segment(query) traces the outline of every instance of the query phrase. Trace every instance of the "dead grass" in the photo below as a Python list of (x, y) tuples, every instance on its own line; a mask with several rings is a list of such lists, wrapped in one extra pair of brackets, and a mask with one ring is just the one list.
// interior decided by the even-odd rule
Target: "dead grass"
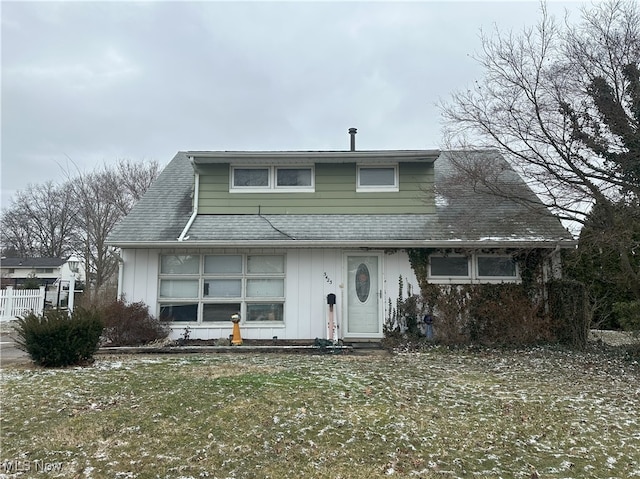
[(9, 368), (2, 371), (2, 477), (45, 477), (35, 469), (38, 464), (60, 465), (61, 470), (50, 470), (46, 477), (111, 478), (370, 478), (375, 477), (458, 478), (534, 478), (640, 478), (640, 373), (638, 365), (592, 354), (540, 349), (521, 351), (452, 351), (436, 348), (422, 353), (377, 357), (362, 356), (238, 355), (100, 358), (93, 367), (56, 370)]

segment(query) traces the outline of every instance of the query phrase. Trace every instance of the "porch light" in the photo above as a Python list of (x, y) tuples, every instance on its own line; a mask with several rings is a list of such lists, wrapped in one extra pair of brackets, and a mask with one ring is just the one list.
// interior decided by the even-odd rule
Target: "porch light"
[(71, 272), (76, 273), (78, 272), (78, 268), (80, 263), (80, 261), (75, 255), (72, 255), (68, 258), (67, 262), (71, 271)]

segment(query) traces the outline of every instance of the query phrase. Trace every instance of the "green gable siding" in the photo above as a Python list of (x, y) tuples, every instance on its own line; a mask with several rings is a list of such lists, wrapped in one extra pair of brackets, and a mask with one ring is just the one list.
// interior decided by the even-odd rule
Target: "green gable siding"
[(311, 193), (280, 192), (256, 193), (229, 193), (229, 164), (208, 165), (200, 168), (199, 207), (199, 214), (301, 214), (424, 214), (435, 213), (435, 206), (433, 196), (433, 164), (400, 163), (399, 173), (400, 187), (398, 192), (374, 192), (360, 193), (356, 192), (356, 163), (315, 164), (315, 192)]

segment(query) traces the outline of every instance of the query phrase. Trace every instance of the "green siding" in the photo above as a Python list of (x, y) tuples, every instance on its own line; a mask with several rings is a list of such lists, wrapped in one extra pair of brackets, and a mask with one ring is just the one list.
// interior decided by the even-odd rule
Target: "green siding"
[(436, 213), (433, 195), (433, 164), (407, 163), (400, 163), (399, 175), (400, 185), (399, 192), (374, 192), (360, 193), (356, 192), (356, 164), (316, 164), (315, 169), (315, 193), (280, 193), (276, 192), (262, 193), (229, 193), (229, 164), (210, 165), (200, 170), (199, 203), (199, 214), (255, 214), (259, 211), (263, 214), (420, 214)]

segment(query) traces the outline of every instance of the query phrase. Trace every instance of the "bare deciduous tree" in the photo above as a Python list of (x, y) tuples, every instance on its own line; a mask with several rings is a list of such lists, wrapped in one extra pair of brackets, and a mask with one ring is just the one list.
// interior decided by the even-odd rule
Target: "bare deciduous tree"
[(121, 160), (113, 166), (106, 166), (88, 174), (79, 174), (73, 181), (74, 196), (78, 204), (78, 239), (82, 246), (81, 252), (85, 260), (85, 266), (90, 283), (90, 293), (96, 293), (112, 277), (118, 268), (117, 257), (114, 249), (106, 244), (107, 237), (118, 222), (128, 213), (135, 203), (145, 192), (159, 173), (158, 162), (136, 163), (126, 160)]
[(31, 185), (25, 190), (17, 193), (9, 208), (3, 211), (0, 220), (2, 227), (1, 238), (3, 251), (22, 257), (64, 257), (73, 253), (83, 257), (90, 293), (96, 292), (117, 272), (117, 260), (114, 250), (106, 245), (106, 240), (116, 223), (128, 213), (135, 203), (143, 195), (159, 173), (158, 162), (135, 162), (128, 160), (121, 160), (113, 165), (108, 165), (87, 174), (77, 171), (76, 175), (67, 174), (67, 181), (60, 185), (49, 182), (42, 185)]
[[(446, 127), (448, 148), (461, 150), (476, 147), (497, 149), (533, 188), (545, 205), (562, 219), (582, 225), (587, 221), (590, 209), (597, 203), (602, 211), (602, 229), (613, 231), (621, 211), (637, 211), (640, 195), (640, 8), (635, 1), (613, 0), (582, 10), (581, 20), (573, 25), (566, 19), (564, 25), (557, 23), (542, 4), (541, 19), (537, 25), (518, 34), (496, 31), (491, 35), (482, 35), (482, 50), (477, 59), (483, 67), (485, 76), (470, 89), (453, 93), (450, 101), (441, 105)], [(513, 191), (500, 190), (491, 179), (495, 169), (491, 165), (460, 161), (456, 165), (460, 174), (493, 192), (535, 207), (526, 197), (518, 198)], [(630, 277), (635, 296), (640, 298), (640, 272), (629, 257), (633, 248), (639, 246), (616, 240), (621, 269)]]
[(48, 182), (42, 185), (30, 185), (23, 191), (19, 191), (7, 210), (3, 212), (1, 221), (2, 227), (2, 240), (3, 248), (12, 250), (22, 257), (38, 256), (43, 257), (64, 257), (72, 252), (72, 239), (75, 227), (76, 204), (68, 184), (57, 185), (52, 182)]

